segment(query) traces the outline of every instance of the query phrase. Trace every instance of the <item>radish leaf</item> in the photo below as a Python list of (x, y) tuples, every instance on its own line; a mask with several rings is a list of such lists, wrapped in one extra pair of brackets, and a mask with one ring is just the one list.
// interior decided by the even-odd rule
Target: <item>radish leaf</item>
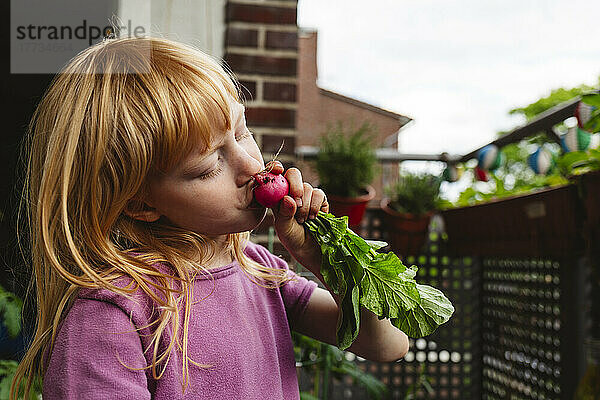
[(340, 310), (337, 326), (337, 346), (343, 350), (349, 347), (356, 338), (360, 328), (360, 307), (362, 306), (374, 313), (381, 319), (386, 318), (390, 319), (393, 325), (413, 338), (422, 337), (433, 333), (438, 326), (448, 321), (454, 311), (452, 304), (440, 291), (430, 286), (417, 284), (414, 279), (417, 269), (414, 265), (408, 269), (394, 253), (380, 253), (376, 251), (388, 245), (380, 241), (366, 241), (349, 229), (347, 216), (338, 218), (331, 214), (319, 212), (315, 219), (306, 221), (304, 225), (321, 247), (322, 258), (321, 273), (325, 282), (340, 299)]

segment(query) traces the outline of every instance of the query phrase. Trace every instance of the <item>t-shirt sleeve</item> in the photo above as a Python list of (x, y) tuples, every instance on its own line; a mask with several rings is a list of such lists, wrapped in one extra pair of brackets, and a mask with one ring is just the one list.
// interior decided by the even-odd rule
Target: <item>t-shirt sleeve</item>
[(151, 399), (146, 374), (146, 363), (139, 334), (135, 329), (128, 315), (120, 308), (114, 304), (98, 300), (77, 299), (60, 327), (43, 381), (43, 400), (62, 399)]
[(280, 287), (280, 292), (284, 302), (288, 319), (292, 328), (297, 320), (303, 315), (307, 307), (310, 297), (317, 286), (317, 283), (299, 275), (289, 269), (287, 262), (283, 259), (272, 254), (263, 246), (253, 243), (249, 243), (246, 249), (246, 254), (257, 262), (269, 267), (286, 269), (292, 280), (290, 280)]

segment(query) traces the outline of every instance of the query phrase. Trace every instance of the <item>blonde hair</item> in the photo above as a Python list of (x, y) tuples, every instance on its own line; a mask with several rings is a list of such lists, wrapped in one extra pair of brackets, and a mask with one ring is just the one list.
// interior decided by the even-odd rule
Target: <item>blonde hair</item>
[[(159, 380), (169, 359), (170, 352), (176, 350), (182, 353), (183, 391), (188, 383), (189, 362), (200, 365), (188, 357), (187, 334), (191, 308), (193, 279), (200, 265), (215, 255), (214, 243), (210, 238), (159, 222), (147, 223), (128, 217), (123, 211), (130, 200), (144, 193), (146, 178), (153, 174), (167, 171), (178, 163), (193, 148), (207, 148), (214, 136), (231, 128), (230, 99), (240, 100), (238, 84), (216, 60), (194, 48), (165, 39), (153, 38), (124, 38), (104, 41), (81, 52), (54, 79), (35, 112), (29, 127), (26, 144), (27, 164), (24, 201), (27, 213), (33, 281), (37, 299), (36, 331), (33, 340), (17, 371), (11, 390), (11, 397), (15, 397), (23, 383), (27, 394), (35, 376), (45, 374), (44, 353), (50, 354), (57, 330), (80, 288), (106, 289), (129, 297), (139, 290), (152, 298), (162, 309), (152, 337), (153, 349), (151, 368), (154, 378)], [(228, 247), (246, 274), (256, 282), (268, 287), (275, 287), (290, 279), (284, 270), (265, 267), (246, 257), (242, 250), (249, 239), (249, 232), (228, 234)], [(165, 329), (171, 329), (173, 338), (165, 351), (159, 354), (159, 341)], [(172, 265), (173, 275), (165, 275), (155, 267), (158, 262)], [(131, 278), (132, 284), (125, 287), (116, 286), (114, 280), (124, 276)]]

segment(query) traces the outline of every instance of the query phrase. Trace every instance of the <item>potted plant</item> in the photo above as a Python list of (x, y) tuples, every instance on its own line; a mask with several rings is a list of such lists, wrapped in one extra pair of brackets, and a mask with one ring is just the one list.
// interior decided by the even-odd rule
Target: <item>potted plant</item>
[(381, 202), (381, 208), (385, 214), (384, 225), (390, 243), (393, 249), (403, 255), (415, 255), (421, 250), (427, 238), (429, 224), (432, 216), (437, 209), (440, 202), (439, 194), (441, 181), (439, 177), (426, 173), (416, 173), (406, 172), (400, 175), (398, 181), (386, 188), (384, 197)]
[(372, 142), (374, 127), (366, 122), (356, 129), (351, 128), (347, 131), (339, 120), (336, 125), (329, 128), (325, 134), (321, 136), (318, 155), (316, 159), (315, 168), (319, 178), (320, 187), (327, 193), (331, 213), (337, 216), (349, 216), (349, 227), (355, 227), (359, 225), (363, 217), (367, 203), (375, 197), (375, 190), (371, 185), (376, 172), (377, 160)]

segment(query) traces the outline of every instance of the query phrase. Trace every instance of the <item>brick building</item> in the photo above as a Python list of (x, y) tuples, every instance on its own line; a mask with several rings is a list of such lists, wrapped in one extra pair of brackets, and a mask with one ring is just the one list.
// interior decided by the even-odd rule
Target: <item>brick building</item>
[(226, 7), (226, 20), (225, 50), (224, 58), (244, 88), (247, 110), (246, 115), (248, 124), (255, 134), (258, 143), (267, 159), (277, 152), (283, 142), (284, 146), (278, 158), (286, 163), (293, 163), (296, 143), (296, 116), (298, 107), (297, 98), (298, 30), (296, 22), (296, 11), (297, 3), (293, 1), (274, 1), (262, 2), (228, 1)]
[[(297, 137), (296, 142), (297, 146), (316, 146), (320, 135), (326, 131), (328, 124), (334, 124), (338, 121), (343, 121), (346, 126), (359, 126), (366, 120), (376, 127), (377, 131), (374, 146), (379, 147), (397, 147), (398, 141), (397, 136), (402, 128), (410, 122), (410, 118), (352, 98), (321, 88), (317, 84), (318, 73), (317, 64), (317, 30), (299, 29), (298, 91), (298, 106), (296, 122)], [(391, 175), (398, 170), (396, 166), (387, 165), (383, 167), (383, 172), (373, 184), (377, 192), (375, 203), (380, 199), (383, 192), (384, 181), (392, 179)], [(310, 163), (300, 163), (306, 177), (313, 183), (317, 182), (316, 174), (310, 169)]]

